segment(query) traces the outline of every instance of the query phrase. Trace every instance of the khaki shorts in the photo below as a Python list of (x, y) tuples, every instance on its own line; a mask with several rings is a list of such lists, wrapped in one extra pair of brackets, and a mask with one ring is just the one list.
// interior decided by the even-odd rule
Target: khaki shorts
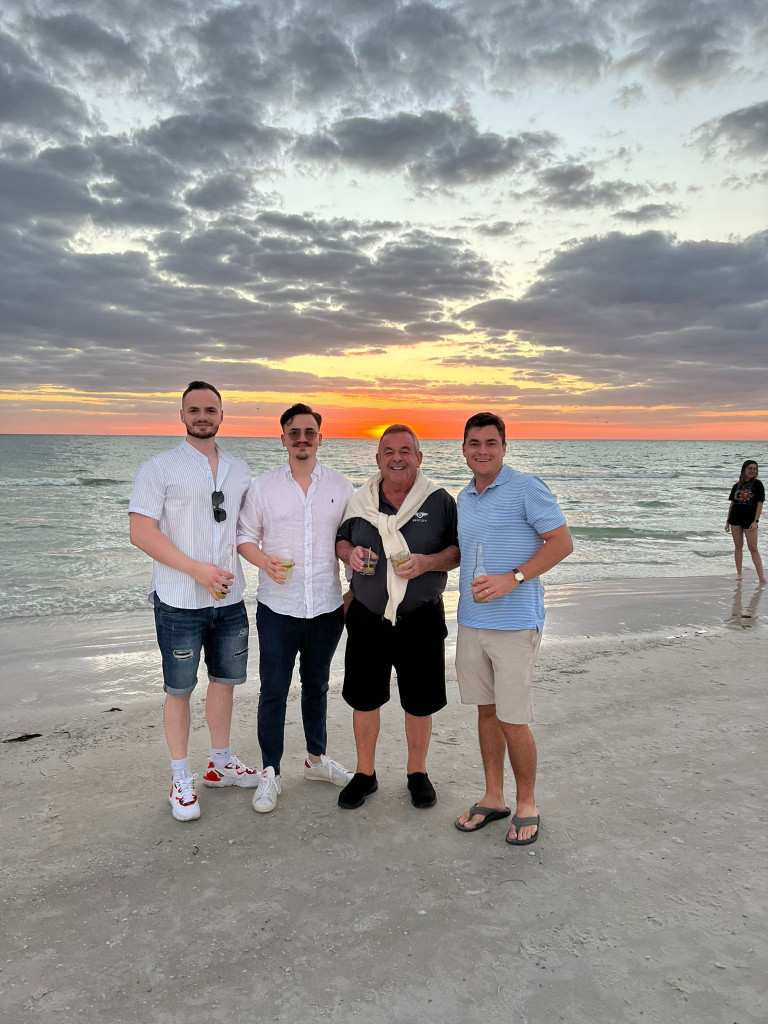
[(529, 724), (533, 721), (532, 702), (532, 682), (533, 670), (541, 639), (541, 633), (535, 629), (517, 630), (480, 629), (459, 625), (455, 661), (462, 704), (495, 705), (498, 719), (509, 724)]

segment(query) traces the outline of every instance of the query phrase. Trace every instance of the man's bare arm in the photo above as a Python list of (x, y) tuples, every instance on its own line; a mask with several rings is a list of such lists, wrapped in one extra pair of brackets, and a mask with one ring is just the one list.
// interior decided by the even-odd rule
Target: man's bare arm
[(460, 551), (458, 546), (450, 545), (441, 551), (428, 555), (411, 553), (408, 561), (398, 567), (398, 574), (414, 578), (431, 571), (446, 572), (456, 568), (460, 562)]
[(531, 559), (517, 567), (527, 579), (532, 579), (544, 574), (573, 552), (573, 542), (567, 524), (550, 531), (540, 534), (545, 544)]
[[(542, 548), (530, 559), (517, 567), (527, 580), (535, 579), (546, 572), (565, 558), (573, 551), (573, 543), (568, 527), (564, 525), (540, 535), (545, 542)], [(503, 574), (479, 576), (472, 580), (471, 586), (473, 597), (482, 602), (490, 601), (508, 594), (519, 586), (525, 586), (515, 579), (512, 571)]]

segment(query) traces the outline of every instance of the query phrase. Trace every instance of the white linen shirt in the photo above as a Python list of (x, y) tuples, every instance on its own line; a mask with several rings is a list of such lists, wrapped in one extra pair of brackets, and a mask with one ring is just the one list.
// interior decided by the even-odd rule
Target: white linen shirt
[(312, 618), (336, 610), (342, 603), (338, 558), (335, 552), (336, 535), (354, 488), (343, 474), (317, 464), (311, 475), (311, 482), (306, 497), (287, 465), (258, 477), (251, 483), (241, 511), (237, 537), (238, 544), (249, 542), (258, 544), (266, 555), (291, 553), (295, 562), (290, 581), (280, 585), (271, 580), (266, 572), (260, 570), (257, 599), (276, 613), (297, 618)]
[[(193, 609), (230, 606), (242, 600), (246, 580), (236, 550), (236, 530), (239, 511), (251, 480), (249, 468), (244, 461), (230, 456), (217, 445), (218, 460), (217, 477), (215, 483), (208, 458), (185, 440), (176, 448), (153, 457), (140, 468), (134, 481), (129, 511), (158, 520), (160, 530), (176, 548), (194, 560), (227, 568), (225, 556), (229, 545), (234, 547), (232, 571), (235, 575), (228, 597), (218, 600), (189, 575), (154, 560), (149, 599), (155, 592), (161, 601), (176, 608)], [(211, 496), (216, 489), (224, 493), (223, 507), (228, 514), (220, 524), (214, 520)]]

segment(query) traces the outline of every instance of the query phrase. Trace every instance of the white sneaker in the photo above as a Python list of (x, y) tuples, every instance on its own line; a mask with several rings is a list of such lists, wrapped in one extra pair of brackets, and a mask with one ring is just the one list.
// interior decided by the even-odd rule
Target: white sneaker
[(354, 774), (346, 769), (339, 763), (322, 754), (319, 763), (310, 767), (305, 759), (304, 772), (304, 777), (309, 780), (323, 781), (328, 782), (338, 787), (345, 787), (351, 780)]
[(253, 807), (256, 812), (265, 813), (272, 811), (276, 806), (277, 798), (281, 791), (281, 780), (279, 776), (275, 776), (274, 767), (268, 766), (263, 772), (253, 799)]
[(209, 761), (208, 768), (203, 777), (203, 783), (208, 787), (218, 787), (235, 786), (247, 788), (256, 787), (262, 775), (261, 771), (254, 769), (242, 764), (236, 756), (232, 755), (231, 759), (225, 766), (215, 766), (213, 761)]
[(202, 815), (195, 790), (194, 781), (198, 776), (194, 774), (179, 780), (173, 781), (169, 796), (173, 817), (180, 821), (188, 821), (198, 819)]

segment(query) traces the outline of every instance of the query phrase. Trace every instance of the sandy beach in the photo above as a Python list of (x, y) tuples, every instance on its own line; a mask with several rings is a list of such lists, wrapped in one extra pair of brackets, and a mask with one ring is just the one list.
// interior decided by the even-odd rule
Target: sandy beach
[[(77, 625), (65, 617), (6, 621), (2, 628), (7, 667), (1, 739), (38, 731), (36, 740), (0, 742), (3, 806), (0, 1016), (4, 1021), (109, 1022), (377, 1022), (689, 1022), (699, 1024), (762, 1024), (768, 1016), (768, 881), (765, 852), (766, 703), (767, 599), (748, 579), (741, 590), (724, 578), (550, 588), (548, 626), (535, 685), (542, 838), (528, 849), (506, 846), (504, 821), (473, 836), (455, 831), (452, 820), (483, 792), (473, 709), (460, 706), (451, 661), (448, 707), (435, 718), (429, 768), (440, 797), (435, 809), (416, 811), (406, 794), (401, 710), (393, 703), (385, 710), (378, 757), (379, 791), (358, 811), (340, 811), (336, 789), (301, 778), (302, 740), (296, 691), (289, 705), (283, 794), (274, 814), (256, 815), (247, 790), (201, 790), (202, 820), (182, 825), (172, 820), (166, 801), (169, 774), (162, 730), (158, 664), (149, 611)], [(232, 744), (243, 759), (256, 762), (257, 654), (253, 637), (251, 679), (238, 695)], [(335, 685), (329, 699), (329, 753), (353, 765), (350, 714)], [(190, 760), (200, 771), (208, 758), (201, 685), (195, 698)]]

